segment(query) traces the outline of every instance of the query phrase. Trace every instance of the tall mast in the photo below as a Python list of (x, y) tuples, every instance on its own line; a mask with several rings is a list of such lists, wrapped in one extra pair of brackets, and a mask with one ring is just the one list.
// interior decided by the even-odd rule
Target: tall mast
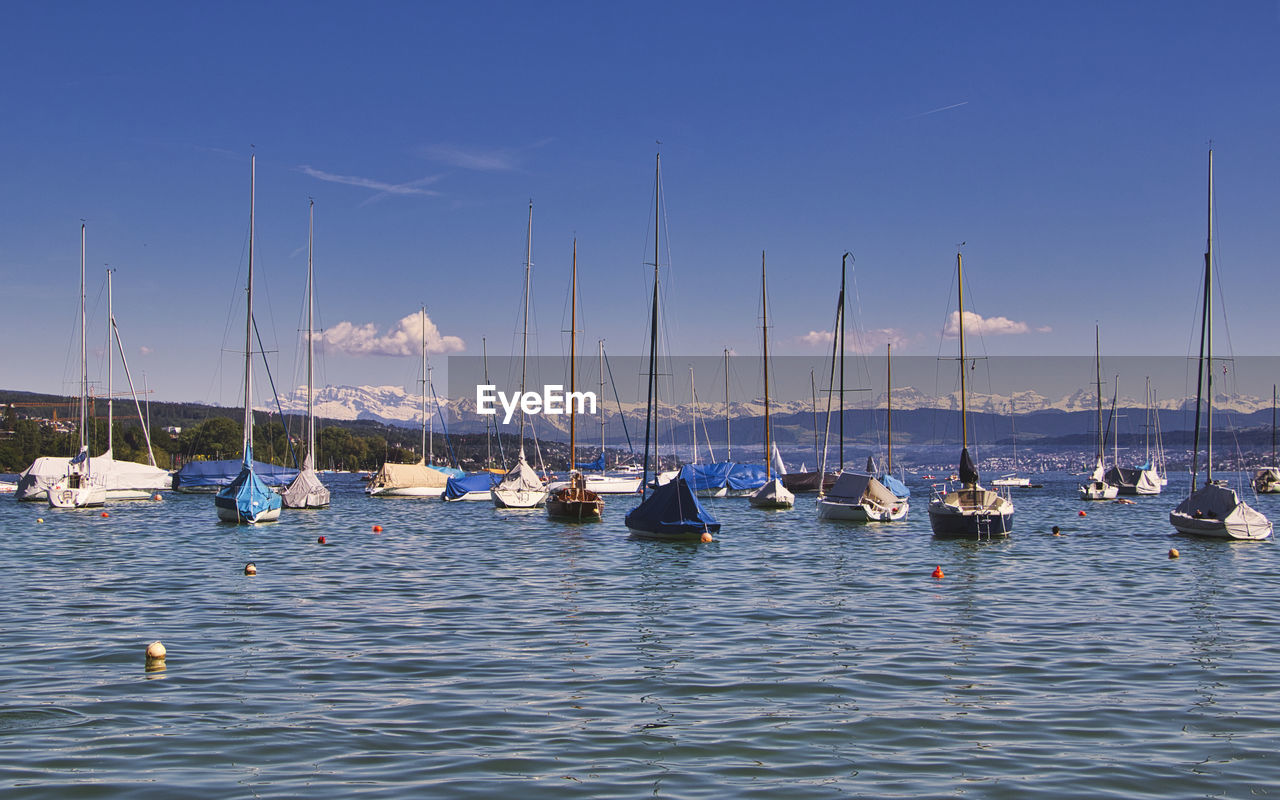
[(574, 411), (572, 397), (576, 390), (576, 237), (573, 244), (571, 291), (570, 348), (570, 399), (569, 403), (570, 425), (570, 437), (569, 470), (573, 471), (576, 467), (576, 415)]
[(731, 428), (730, 421), (729, 388), (728, 363), (729, 348), (724, 348), (724, 377), (725, 399), (725, 412), (726, 434), (727, 451), (726, 460), (732, 462), (731, 449)]
[(314, 219), (314, 201), (309, 199), (308, 265), (307, 286), (307, 355), (307, 408), (308, 422), (307, 461), (303, 463), (314, 465), (315, 433), (313, 395), (314, 391), (313, 366), (314, 350), (313, 327), (313, 241)]
[[(765, 257), (765, 251), (762, 250), (762, 322), (764, 389), (764, 417), (766, 481), (771, 480), (771, 438), (769, 392), (768, 347), (767, 296), (767, 287)], [(726, 372), (726, 386), (727, 384), (727, 370)]]
[(649, 457), (649, 449), (653, 408), (656, 391), (656, 368), (658, 321), (659, 276), (660, 172), (660, 153), (655, 156), (655, 239), (654, 276), (651, 317), (650, 337), (649, 370), (647, 386), (647, 403), (643, 468), (641, 485), (642, 501), (646, 495), (650, 462)]
[(253, 272), (254, 230), (256, 191), (256, 154), (251, 156), (251, 204), (248, 259), (247, 299), (246, 325), (244, 423), (244, 444), (243, 449), (245, 465), (250, 465), (252, 458), (252, 442), (253, 420), (251, 404), (252, 386), (252, 357), (253, 305)]
[(836, 318), (840, 324), (840, 471), (845, 472), (845, 260), (849, 258), (849, 253), (845, 252), (840, 258), (840, 307), (836, 312)]
[(958, 323), (960, 363), (960, 383), (962, 426), (962, 449), (967, 449), (967, 421), (965, 351), (963, 296), (963, 278), (961, 253), (957, 252), (958, 299), (958, 306), (959, 310)]
[(81, 380), (79, 406), (79, 444), (82, 451), (87, 447), (86, 430), (86, 399), (88, 388), (86, 336), (85, 327), (86, 318), (85, 309), (85, 223), (82, 222), (81, 235), (80, 284), (80, 338)]
[[(528, 214), (527, 246), (523, 320), (522, 331), (522, 365), (520, 391), (522, 398), (525, 390), (527, 351), (527, 328), (530, 298), (531, 249), (532, 235), (532, 217), (533, 207), (532, 200), (530, 200)], [(521, 408), (519, 428), (519, 437), (520, 451), (522, 458), (524, 451), (524, 438), (525, 416), (523, 402)]]
[[(492, 439), (490, 431), (490, 415), (485, 415), (486, 437), (486, 468), (492, 467)], [(487, 341), (485, 337), (482, 337), (482, 346), (484, 377), (484, 381), (485, 385), (489, 385), (489, 380), (487, 360)]]
[(600, 410), (599, 417), (601, 452), (601, 459), (600, 464), (604, 464), (605, 443), (604, 394), (604, 367), (603, 348), (604, 338), (598, 341), (599, 350), (598, 359)]
[(1271, 445), (1272, 453), (1272, 457), (1271, 461), (1272, 465), (1276, 465), (1276, 415), (1277, 393), (1277, 387), (1273, 383), (1273, 412)]
[(113, 442), (113, 370), (114, 360), (111, 347), (114, 327), (112, 289), (112, 270), (108, 267), (107, 275), (108, 312), (107, 319), (107, 337), (106, 354), (108, 358), (108, 374), (107, 397), (108, 425), (107, 451), (111, 451)]
[(1210, 149), (1209, 160), (1208, 212), (1207, 230), (1205, 290), (1205, 362), (1207, 411), (1206, 486), (1212, 482), (1213, 384), (1213, 358), (1212, 291), (1212, 244), (1213, 222), (1213, 153)]
[(1098, 440), (1097, 457), (1100, 464), (1103, 458), (1104, 436), (1102, 424), (1102, 410), (1100, 364), (1100, 337), (1099, 326), (1095, 324), (1095, 355), (1096, 377), (1097, 421)]
[(886, 473), (891, 475), (893, 462), (892, 425), (892, 379), (891, 356), (891, 343), (886, 343), (887, 395), (886, 412), (887, 434), (887, 456)]
[(421, 350), (422, 373), (421, 414), (421, 451), (424, 464), (429, 464), (427, 448), (427, 400), (428, 382), (425, 335), (425, 305), (420, 310)]

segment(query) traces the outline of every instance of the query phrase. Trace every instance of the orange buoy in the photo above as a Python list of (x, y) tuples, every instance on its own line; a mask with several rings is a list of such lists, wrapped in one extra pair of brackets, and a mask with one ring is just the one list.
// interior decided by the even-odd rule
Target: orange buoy
[(161, 494), (157, 493), (152, 497), (153, 501), (158, 502), (162, 501), (163, 498), (162, 498)]
[(932, 573), (932, 577), (936, 579), (941, 579), (944, 577), (944, 573), (942, 569), (939, 564)]
[(37, 518), (36, 521), (38, 523), (43, 523), (43, 518)]
[(1171, 548), (1167, 556), (1171, 559), (1175, 559), (1180, 557), (1180, 552), (1175, 548)]
[(707, 531), (704, 531), (701, 536), (701, 542), (705, 543), (709, 543), (713, 541), (713, 537), (711, 533)]
[(101, 513), (101, 517), (104, 518), (110, 517), (109, 516), (108, 512), (104, 511), (102, 512)]
[(317, 539), (317, 543), (322, 545), (326, 544), (326, 538), (323, 536), (319, 536)]
[(1087, 515), (1085, 511), (1081, 509), (1078, 513), (1079, 518), (1080, 517), (1086, 517)]
[(383, 529), (382, 530), (382, 526), (378, 525), (373, 525), (371, 530), (375, 533), (381, 533)]

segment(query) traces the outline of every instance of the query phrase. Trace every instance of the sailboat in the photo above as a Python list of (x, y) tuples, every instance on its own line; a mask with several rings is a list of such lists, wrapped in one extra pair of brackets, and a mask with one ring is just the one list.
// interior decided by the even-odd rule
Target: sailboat
[(1104, 462), (1104, 430), (1102, 424), (1102, 406), (1100, 360), (1100, 328), (1095, 324), (1095, 345), (1097, 420), (1098, 440), (1095, 466), (1087, 482), (1077, 488), (1081, 500), (1108, 500), (1115, 499), (1119, 492), (1118, 487), (1106, 481), (1106, 470)]
[(79, 449), (77, 454), (68, 464), (67, 470), (62, 479), (47, 489), (47, 498), (50, 506), (60, 508), (76, 508), (103, 506), (106, 500), (106, 489), (101, 477), (92, 473), (86, 427), (88, 383), (87, 368), (85, 296), (85, 226), (82, 222), (81, 231), (80, 301), (80, 351), (81, 373), (78, 434), (79, 438)]
[[(1259, 469), (1253, 477), (1253, 485), (1256, 492), (1261, 493), (1280, 493), (1280, 466), (1270, 466)], [(1271, 442), (1271, 465), (1277, 465), (1276, 448), (1276, 422), (1277, 392), (1276, 387), (1273, 383), (1272, 425)]]
[(1007, 496), (981, 486), (979, 473), (968, 451), (967, 421), (966, 364), (964, 326), (962, 257), (957, 252), (957, 273), (959, 306), (958, 325), (962, 447), (958, 472), (960, 487), (952, 490), (949, 483), (936, 485), (934, 495), (928, 507), (931, 528), (935, 536), (945, 537), (989, 538), (1008, 535), (1012, 527), (1014, 505)]
[(772, 472), (772, 444), (769, 393), (767, 291), (765, 263), (765, 254), (762, 250), (762, 343), (764, 399), (764, 438), (765, 484), (748, 496), (749, 503), (756, 508), (790, 508), (794, 506), (795, 497)]
[[(485, 415), (486, 458), (485, 468), (473, 473), (449, 477), (441, 499), (446, 502), (481, 501), (492, 502), (491, 490), (497, 481), (497, 476), (502, 471), (493, 469), (491, 416)], [(485, 385), (490, 385), (487, 356), (487, 340), (482, 336), (483, 377)]]
[(420, 312), (422, 372), (421, 419), (421, 440), (422, 456), (418, 462), (410, 464), (385, 462), (366, 487), (365, 492), (372, 497), (442, 497), (450, 475), (430, 465), (429, 457), (433, 450), (433, 439), (428, 439), (428, 422), (431, 418), (427, 410), (427, 401), (430, 382), (426, 354), (426, 315), (424, 306)]
[(1150, 434), (1153, 427), (1158, 431), (1158, 424), (1151, 425), (1152, 418), (1158, 420), (1158, 412), (1154, 409), (1151, 396), (1150, 381), (1148, 376), (1146, 384), (1146, 414), (1145, 459), (1142, 465), (1130, 468), (1120, 467), (1118, 463), (1106, 472), (1105, 480), (1117, 487), (1120, 495), (1159, 495), (1165, 483), (1161, 474), (1162, 460), (1159, 456), (1161, 448), (1157, 438), (1157, 447), (1154, 458), (1151, 447)]
[(1011, 399), (1009, 405), (1011, 428), (1013, 443), (1013, 453), (1012, 458), (1013, 472), (992, 481), (993, 487), (1028, 488), (1040, 488), (1037, 486), (1033, 486), (1029, 478), (1018, 475), (1017, 443), (1015, 422), (1016, 416), (1014, 403)]
[[(570, 433), (569, 461), (570, 473), (568, 484), (552, 491), (546, 502), (547, 515), (552, 518), (582, 521), (599, 520), (603, 510), (603, 500), (600, 495), (588, 488), (585, 476), (576, 467), (576, 404), (571, 398), (568, 402)], [(571, 285), (570, 352), (570, 381), (569, 398), (573, 397), (576, 391), (576, 302), (577, 298), (576, 281), (577, 268), (576, 239), (573, 248), (573, 261)]]
[(253, 462), (253, 448), (252, 369), (253, 299), (254, 211), (256, 184), (256, 156), (251, 156), (251, 198), (248, 261), (245, 358), (244, 390), (243, 455), (241, 471), (233, 481), (215, 495), (214, 502), (219, 519), (230, 522), (249, 524), (276, 520), (280, 516), (282, 504), (280, 496), (266, 485), (255, 473)]
[[(541, 507), (547, 502), (548, 490), (543, 481), (527, 462), (524, 446), (525, 412), (521, 403), (519, 430), (519, 440), (520, 446), (516, 463), (492, 490), (491, 495), (496, 508), (529, 509)], [(529, 206), (522, 337), (522, 349), (520, 394), (524, 397), (527, 357), (529, 305), (530, 301), (532, 223), (533, 205), (531, 200)]]
[[(1273, 531), (1272, 522), (1240, 499), (1235, 491), (1213, 477), (1212, 433), (1213, 429), (1213, 335), (1212, 312), (1213, 180), (1213, 153), (1210, 149), (1208, 180), (1208, 233), (1204, 260), (1205, 266), (1200, 351), (1198, 355), (1197, 395), (1192, 462), (1191, 494), (1170, 513), (1170, 522), (1179, 533), (1226, 539), (1259, 540), (1270, 538)], [(1205, 478), (1203, 484), (1197, 486), (1200, 430), (1200, 410), (1202, 401), (1207, 401)]]
[[(842, 274), (839, 309), (837, 314), (839, 334), (835, 339), (836, 347), (833, 351), (833, 377), (838, 357), (840, 381), (838, 417), (840, 471), (831, 487), (820, 491), (816, 503), (818, 518), (825, 520), (868, 522), (886, 522), (904, 519), (908, 511), (908, 502), (891, 491), (875, 477), (875, 465), (869, 460), (866, 472), (845, 469), (843, 447), (844, 400), (845, 266), (849, 253), (845, 253), (842, 259)], [(825, 474), (825, 445), (820, 472)], [(830, 428), (830, 410), (826, 427)]]
[(313, 364), (314, 355), (313, 282), (313, 259), (314, 201), (310, 201), (309, 208), (307, 297), (307, 446), (302, 469), (282, 494), (283, 506), (287, 508), (324, 508), (330, 504), (330, 491), (323, 485), (314, 469), (315, 435), (315, 423), (313, 399), (314, 389)]
[[(604, 408), (606, 359), (604, 348), (604, 339), (599, 339), (598, 344), (599, 395), (600, 401), (599, 412), (600, 454), (596, 461), (588, 464), (578, 463), (577, 468), (590, 471), (585, 473), (587, 488), (599, 494), (634, 494), (639, 491), (640, 475), (634, 471), (628, 474), (608, 474), (605, 470), (606, 459), (605, 450), (605, 412)], [(625, 430), (625, 421), (619, 408), (619, 415)]]
[(698, 541), (720, 531), (721, 524), (702, 507), (685, 477), (679, 474), (668, 482), (650, 489), (650, 475), (656, 473), (656, 467), (651, 473), (650, 450), (651, 434), (656, 443), (656, 423), (657, 387), (659, 270), (661, 190), (659, 153), (656, 161), (655, 182), (655, 236), (654, 277), (650, 325), (645, 435), (640, 503), (625, 516), (625, 526), (637, 538), (677, 541)]

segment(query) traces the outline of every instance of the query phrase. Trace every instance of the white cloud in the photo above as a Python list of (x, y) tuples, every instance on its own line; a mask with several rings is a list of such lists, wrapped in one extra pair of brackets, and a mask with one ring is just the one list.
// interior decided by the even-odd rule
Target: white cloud
[[(1025, 322), (1014, 321), (1002, 316), (985, 318), (973, 312), (964, 312), (964, 325), (966, 333), (985, 335), (1026, 334), (1030, 329)], [(953, 311), (949, 316), (943, 334), (951, 339), (958, 335), (959, 317), (959, 311)]]
[(139, 351), (140, 355), (144, 356), (148, 356), (154, 352), (152, 348), (144, 345), (139, 347)]
[[(885, 328), (856, 333), (846, 333), (845, 344), (845, 352), (867, 354), (878, 352), (888, 344), (899, 347), (910, 343), (910, 337), (898, 329)], [(829, 347), (835, 339), (835, 334), (830, 331), (811, 331), (795, 340), (799, 343), (812, 347)]]
[(512, 151), (504, 148), (487, 150), (475, 149), (466, 149), (450, 145), (439, 144), (422, 147), (422, 154), (430, 159), (463, 169), (492, 172), (511, 171), (517, 168), (516, 154)]
[(318, 170), (306, 165), (302, 165), (296, 169), (309, 176), (324, 181), (374, 190), (382, 194), (401, 195), (416, 195), (437, 196), (439, 192), (424, 187), (437, 181), (439, 176), (427, 177), (404, 183), (395, 184), (363, 177), (339, 175)]
[(1036, 332), (1046, 334), (1052, 332), (1052, 327), (1047, 325), (1036, 328)]
[[(358, 325), (347, 321), (340, 322), (321, 333), (315, 334), (316, 341), (322, 351), (357, 356), (381, 355), (386, 356), (407, 356), (420, 354), (423, 338), (423, 316), (419, 313), (412, 313), (399, 320), (395, 326), (385, 334), (380, 334), (375, 323)], [(425, 339), (428, 353), (441, 353), (464, 350), (465, 344), (461, 338), (454, 336), (442, 336), (428, 315), (425, 319)]]

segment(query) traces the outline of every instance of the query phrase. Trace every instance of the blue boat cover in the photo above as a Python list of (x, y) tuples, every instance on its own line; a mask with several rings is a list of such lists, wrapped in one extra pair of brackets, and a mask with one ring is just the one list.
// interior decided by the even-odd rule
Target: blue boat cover
[(498, 475), (485, 471), (478, 473), (449, 478), (443, 494), (446, 500), (455, 500), (471, 492), (482, 492), (491, 490), (497, 483)]
[(462, 478), (466, 476), (466, 474), (463, 470), (446, 466), (426, 465), (431, 469), (438, 471), (450, 477)]
[(726, 487), (730, 471), (734, 465), (730, 462), (720, 462), (706, 465), (694, 464), (687, 464), (682, 467), (679, 473), (679, 477), (688, 482), (694, 492), (704, 492), (717, 490)]
[(744, 464), (736, 463), (731, 466), (727, 481), (728, 489), (735, 492), (744, 491), (754, 491), (764, 486), (766, 482), (766, 470), (764, 466), (759, 464)]
[(241, 471), (232, 482), (217, 493), (216, 499), (225, 502), (233, 499), (238, 513), (243, 519), (253, 519), (263, 512), (273, 508), (280, 508), (282, 503), (281, 496), (268, 487), (257, 475), (246, 460), (241, 467)]
[[(238, 477), (244, 464), (241, 459), (212, 461), (193, 461), (183, 466), (173, 477), (171, 486), (174, 490), (229, 485)], [(253, 461), (253, 471), (261, 482), (269, 486), (286, 486), (296, 477), (298, 470), (292, 468)]]
[(605, 470), (605, 457), (603, 453), (594, 461), (588, 462), (576, 462), (576, 468), (580, 470), (597, 471), (601, 471)]
[(898, 498), (908, 498), (910, 495), (910, 490), (904, 483), (888, 473), (885, 473), (876, 479)]
[(689, 484), (681, 475), (677, 478), (651, 491), (639, 505), (627, 514), (625, 523), (628, 528), (653, 534), (657, 536), (678, 536), (684, 534), (700, 533), (704, 531), (715, 533), (720, 530), (720, 523), (702, 507)]

